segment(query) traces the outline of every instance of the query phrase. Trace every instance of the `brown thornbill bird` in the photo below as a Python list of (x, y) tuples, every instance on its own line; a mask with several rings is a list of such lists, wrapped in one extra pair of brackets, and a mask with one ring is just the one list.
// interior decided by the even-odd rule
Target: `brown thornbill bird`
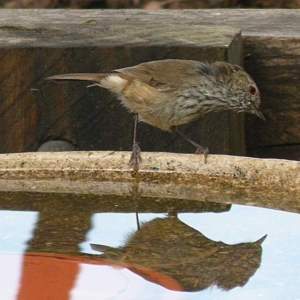
[(131, 67), (118, 69), (108, 73), (97, 73), (93, 74), (85, 73), (56, 75), (46, 78), (53, 81), (78, 80), (92, 81), (96, 85), (109, 90), (118, 97), (122, 104), (131, 112), (136, 113), (132, 154), (129, 162), (134, 171), (138, 170), (141, 159), (139, 146), (136, 141), (136, 129), (138, 121), (142, 121), (163, 130), (176, 133), (196, 148), (196, 153), (204, 154), (205, 163), (209, 150), (191, 140), (178, 130), (177, 126), (191, 122), (209, 113), (227, 110), (232, 110), (238, 113), (244, 112), (253, 114), (266, 121), (259, 109), (260, 101), (260, 93), (255, 83), (242, 67), (224, 62), (215, 62), (211, 64), (190, 60), (168, 59), (148, 62)]

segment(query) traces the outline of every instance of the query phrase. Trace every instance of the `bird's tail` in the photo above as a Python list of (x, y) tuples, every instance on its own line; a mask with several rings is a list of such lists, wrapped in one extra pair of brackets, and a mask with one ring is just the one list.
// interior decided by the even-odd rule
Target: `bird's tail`
[(70, 81), (68, 80), (75, 81), (88, 81), (99, 82), (103, 79), (111, 75), (113, 75), (113, 73), (76, 73), (72, 74), (66, 74), (50, 76), (51, 77), (46, 78), (46, 80), (51, 80), (59, 82), (64, 81)]
[(71, 80), (72, 81), (91, 81), (95, 83), (87, 87), (90, 87), (96, 85), (107, 89), (114, 93), (118, 94), (122, 93), (123, 89), (127, 86), (130, 80), (130, 76), (125, 74), (113, 73), (77, 73), (73, 74), (66, 74), (50, 76), (45, 80), (52, 80), (56, 82), (67, 81)]

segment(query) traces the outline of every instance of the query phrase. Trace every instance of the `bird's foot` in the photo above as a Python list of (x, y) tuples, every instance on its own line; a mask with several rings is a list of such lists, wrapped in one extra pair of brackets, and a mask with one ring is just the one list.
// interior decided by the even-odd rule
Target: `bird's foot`
[(133, 143), (132, 153), (129, 161), (129, 165), (132, 167), (134, 172), (137, 172), (139, 169), (139, 165), (142, 160), (140, 153), (141, 153), (141, 150), (137, 143), (135, 143), (137, 142)]
[(204, 164), (208, 163), (207, 162), (207, 159), (209, 152), (208, 148), (205, 148), (199, 145), (196, 150), (195, 153), (198, 154), (203, 154), (204, 158)]
[(176, 133), (184, 139), (189, 143), (195, 147), (196, 149), (195, 153), (198, 154), (203, 154), (204, 156), (204, 161), (205, 165), (207, 163), (207, 159), (209, 152), (208, 148), (205, 148), (198, 144), (193, 141), (186, 136), (177, 129), (176, 127), (172, 127), (171, 130), (175, 133)]

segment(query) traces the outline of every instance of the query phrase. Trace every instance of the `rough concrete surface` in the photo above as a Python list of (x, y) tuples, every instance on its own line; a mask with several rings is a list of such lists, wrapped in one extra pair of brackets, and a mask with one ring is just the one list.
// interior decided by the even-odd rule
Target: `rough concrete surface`
[(184, 199), (253, 205), (291, 211), (300, 212), (300, 162), (284, 160), (264, 159), (219, 155), (209, 155), (207, 164), (204, 164), (202, 155), (192, 154), (182, 154), (151, 152), (142, 152), (143, 160), (138, 173), (133, 173), (128, 164), (130, 152), (99, 151), (101, 152), (43, 152), (0, 155), (0, 192), (13, 191), (64, 193), (131, 195), (135, 193), (139, 197), (150, 197)]
[[(195, 154), (182, 154), (151, 152), (142, 152), (143, 159), (138, 176), (140, 181), (153, 182), (157, 180), (166, 183), (179, 183), (185, 185), (193, 185), (204, 184), (203, 180), (212, 181), (228, 182), (234, 185), (244, 182), (249, 185), (274, 186), (289, 189), (300, 189), (300, 162), (294, 161), (270, 159), (261, 159), (220, 155), (210, 155), (207, 164), (203, 164), (203, 156)], [(0, 154), (0, 173), (1, 179), (53, 180), (95, 181), (132, 181), (135, 177), (128, 163), (130, 152), (100, 151), (102, 152), (52, 152), (36, 153)], [(197, 181), (201, 178), (201, 183)]]

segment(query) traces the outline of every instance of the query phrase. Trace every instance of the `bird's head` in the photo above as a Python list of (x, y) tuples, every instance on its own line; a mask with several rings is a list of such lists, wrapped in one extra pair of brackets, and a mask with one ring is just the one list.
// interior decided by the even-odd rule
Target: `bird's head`
[(238, 112), (244, 112), (256, 115), (258, 117), (264, 121), (266, 121), (264, 116), (259, 109), (260, 103), (261, 103), (259, 90), (253, 79), (250, 76), (242, 67), (223, 62), (218, 62), (214, 68), (216, 79), (220, 82), (227, 85), (229, 92), (228, 103), (231, 109)]

